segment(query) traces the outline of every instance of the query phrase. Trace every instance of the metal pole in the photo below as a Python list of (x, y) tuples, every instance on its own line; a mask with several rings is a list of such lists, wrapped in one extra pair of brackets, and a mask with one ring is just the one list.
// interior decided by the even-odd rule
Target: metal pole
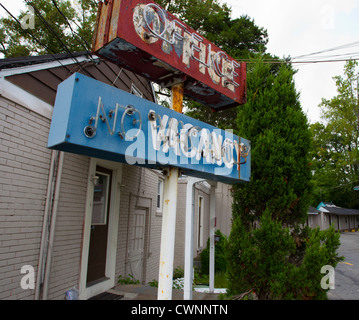
[(47, 300), (48, 295), (49, 281), (53, 251), (53, 246), (55, 230), (57, 216), (59, 199), (63, 168), (64, 158), (64, 152), (59, 152), (59, 162), (58, 164), (54, 198), (53, 203), (53, 209), (52, 213), (50, 230), (48, 248), (47, 247), (46, 265), (44, 275), (43, 291), (42, 300)]
[(214, 285), (215, 263), (215, 212), (215, 186), (211, 184), (210, 199), (210, 249), (209, 280), (209, 292), (213, 293), (214, 291)]
[[(177, 189), (179, 172), (178, 168), (170, 168), (168, 170), (168, 174), (164, 184), (164, 198), (162, 222), (161, 241), (160, 256), (159, 275), (157, 299), (160, 300), (172, 300), (173, 268), (175, 237), (176, 218), (177, 200)], [(172, 109), (181, 113), (183, 104), (183, 83), (172, 86)]]
[(187, 179), (186, 200), (186, 206), (185, 229), (185, 247), (184, 258), (185, 256), (184, 265), (184, 300), (192, 300), (192, 291), (193, 269), (193, 242), (194, 230), (193, 226), (194, 218), (194, 192), (193, 188), (195, 183), (205, 180), (203, 179), (191, 177)]

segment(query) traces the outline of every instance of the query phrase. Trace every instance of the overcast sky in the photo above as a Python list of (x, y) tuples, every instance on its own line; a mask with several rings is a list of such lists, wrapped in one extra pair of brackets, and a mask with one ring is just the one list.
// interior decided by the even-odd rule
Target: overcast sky
[[(341, 50), (336, 50), (313, 56), (309, 58), (314, 60), (326, 60), (353, 57), (359, 58), (359, 0), (303, 0), (299, 1), (287, 0), (221, 0), (229, 5), (232, 9), (232, 18), (236, 18), (246, 14), (254, 19), (255, 24), (266, 29), (269, 37), (267, 51), (280, 57), (287, 56), (295, 57), (357, 42), (355, 46), (349, 46)], [(336, 95), (336, 87), (332, 77), (336, 75), (342, 75), (345, 62), (332, 62), (326, 63), (294, 64), (298, 71), (295, 78), (297, 90), (300, 92), (302, 108), (308, 115), (310, 122), (320, 121), (320, 110), (318, 106), (322, 98), (329, 99)], [(303, 57), (294, 61), (307, 61), (309, 57)]]
[[(267, 51), (280, 57), (288, 56), (295, 57), (358, 42), (354, 45), (348, 46), (341, 50), (336, 50), (313, 56), (299, 58), (293, 61), (322, 60), (328, 60), (351, 57), (359, 58), (359, 0), (303, 0), (299, 1), (287, 0), (219, 0), (228, 4), (232, 9), (232, 19), (245, 14), (254, 19), (255, 24), (266, 29), (269, 36), (269, 42), (267, 46)], [(332, 76), (343, 74), (344, 62), (294, 64), (298, 71), (295, 78), (297, 90), (301, 93), (301, 106), (311, 122), (320, 121), (320, 110), (318, 106), (322, 98), (331, 99), (336, 93), (336, 88)], [(0, 0), (2, 4), (10, 10), (15, 16), (20, 10), (25, 8), (22, 0)], [(0, 7), (0, 15), (4, 16), (6, 12)]]

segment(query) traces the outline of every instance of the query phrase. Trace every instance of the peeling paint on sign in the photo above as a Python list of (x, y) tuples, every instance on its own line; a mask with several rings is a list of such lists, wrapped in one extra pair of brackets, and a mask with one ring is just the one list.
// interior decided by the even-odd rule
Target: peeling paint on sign
[[(115, 0), (100, 4), (95, 35), (93, 51), (98, 55), (134, 72), (146, 77), (164, 87), (168, 87), (179, 82), (184, 82), (184, 94), (201, 103), (209, 106), (216, 110), (233, 107), (246, 102), (246, 63), (239, 63), (177, 18), (150, 0)], [(110, 29), (110, 34), (105, 32)]]

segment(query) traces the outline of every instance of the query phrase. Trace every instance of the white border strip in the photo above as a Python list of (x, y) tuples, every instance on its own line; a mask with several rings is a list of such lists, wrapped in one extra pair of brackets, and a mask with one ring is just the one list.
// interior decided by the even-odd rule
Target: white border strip
[[(48, 62), (38, 63), (30, 65), (5, 69), (1, 70), (0, 73), (0, 77), (5, 77), (14, 75), (19, 74), (28, 73), (36, 71), (49, 69), (73, 64), (77, 64), (76, 63), (73, 58), (67, 58), (69, 59), (60, 60), (56, 60)], [(86, 61), (90, 61), (92, 60), (85, 56), (80, 56), (76, 57), (76, 59), (79, 63)], [(93, 59), (98, 59), (98, 57), (93, 55)]]
[(30, 93), (19, 87), (13, 84), (2, 77), (0, 79), (0, 95), (16, 103), (49, 119), (52, 119), (53, 106), (38, 98)]

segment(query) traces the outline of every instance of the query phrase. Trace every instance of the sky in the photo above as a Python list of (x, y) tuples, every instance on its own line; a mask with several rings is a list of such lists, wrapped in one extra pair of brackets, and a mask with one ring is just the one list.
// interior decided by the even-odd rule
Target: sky
[[(317, 55), (298, 58), (293, 60), (300, 62), (311, 60), (318, 61), (354, 57), (359, 58), (359, 0), (303, 0), (299, 1), (289, 0), (220, 0), (221, 3), (227, 3), (232, 10), (232, 20), (246, 14), (254, 20), (254, 24), (267, 30), (269, 40), (266, 51), (279, 57), (296, 57), (343, 46), (342, 50), (334, 50)], [(300, 94), (300, 99), (303, 111), (307, 114), (310, 122), (321, 121), (319, 104), (322, 98), (330, 99), (337, 94), (333, 76), (342, 75), (345, 62), (322, 62), (320, 63), (299, 63), (293, 64), (298, 71), (295, 77), (296, 88)], [(19, 9), (26, 10), (22, 0), (0, 0), (3, 5), (17, 17)], [(0, 16), (6, 16), (5, 11), (0, 6)], [(347, 46), (356, 42), (355, 46)]]
[[(221, 3), (227, 3), (232, 9), (232, 19), (247, 15), (254, 20), (255, 25), (267, 29), (269, 41), (267, 47), (267, 52), (279, 56), (280, 58), (290, 56), (295, 57), (338, 47), (357, 42), (355, 46), (348, 46), (340, 50), (335, 50), (310, 57), (311, 60), (326, 60), (353, 57), (359, 58), (359, 0), (303, 0), (299, 1), (289, 0), (221, 0)], [(300, 94), (300, 98), (303, 111), (307, 114), (310, 122), (321, 121), (319, 104), (322, 98), (330, 99), (337, 94), (335, 82), (332, 77), (343, 74), (345, 62), (327, 62), (323, 63), (293, 64), (298, 71), (295, 77), (296, 88)], [(292, 61), (308, 61), (309, 57), (303, 57)]]

